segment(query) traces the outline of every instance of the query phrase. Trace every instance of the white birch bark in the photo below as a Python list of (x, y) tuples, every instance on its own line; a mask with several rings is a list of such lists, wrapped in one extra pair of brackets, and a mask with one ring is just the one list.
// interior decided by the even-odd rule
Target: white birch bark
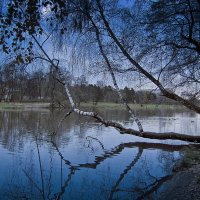
[(135, 113), (130, 107), (127, 102), (124, 98), (120, 90), (116, 80), (115, 75), (109, 60), (104, 51), (103, 48), (100, 37), (99, 31), (94, 23), (93, 24), (95, 27), (96, 31), (96, 35), (98, 43), (100, 50), (101, 53), (106, 63), (106, 65), (112, 78), (113, 83), (116, 91), (117, 91), (118, 95), (120, 98), (122, 102), (125, 106), (127, 110), (136, 123), (140, 132), (143, 132), (143, 128), (142, 125), (139, 120), (136, 116)]

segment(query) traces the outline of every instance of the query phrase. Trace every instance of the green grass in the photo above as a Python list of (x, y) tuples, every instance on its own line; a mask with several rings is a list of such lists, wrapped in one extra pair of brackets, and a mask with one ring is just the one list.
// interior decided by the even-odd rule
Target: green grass
[[(0, 102), (0, 110), (15, 110), (29, 109), (48, 108), (50, 107), (50, 103), (36, 102), (21, 102), (23, 103), (17, 102), (11, 102), (9, 103), (5, 102)], [(80, 108), (90, 109), (107, 110), (125, 110), (126, 108), (123, 104), (119, 103), (103, 102), (99, 102), (99, 103), (95, 105), (91, 102), (87, 102), (89, 103), (82, 103), (80, 104)], [(184, 107), (179, 105), (175, 105), (155, 104), (129, 104), (129, 106), (133, 109), (141, 109), (145, 110), (146, 109), (150, 110), (159, 109), (183, 109)]]
[[(105, 109), (120, 109), (124, 110), (126, 109), (124, 105), (119, 103), (102, 102), (99, 102), (99, 103), (95, 105), (91, 102), (87, 103), (82, 103), (81, 102), (80, 107), (86, 108), (90, 108)], [(183, 107), (179, 105), (172, 105), (158, 104), (160, 105), (156, 104), (129, 104), (130, 107), (136, 109), (160, 109), (158, 108), (167, 109), (183, 109)]]
[(40, 103), (36, 102), (32, 103), (34, 102), (29, 103), (25, 103), (9, 102), (11, 103), (4, 102), (0, 102), (0, 110), (19, 110), (23, 109), (38, 108), (36, 109), (41, 108), (49, 108), (50, 104), (48, 103)]

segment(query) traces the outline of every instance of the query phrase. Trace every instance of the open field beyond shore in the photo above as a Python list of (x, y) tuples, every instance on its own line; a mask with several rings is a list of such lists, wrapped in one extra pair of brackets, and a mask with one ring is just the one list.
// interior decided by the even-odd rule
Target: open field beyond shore
[(31, 110), (46, 109), (50, 107), (50, 103), (38, 103), (38, 102), (24, 103), (13, 102), (7, 103), (8, 102), (4, 103), (4, 102), (2, 103), (1, 101), (0, 106), (0, 110)]
[[(16, 110), (23, 109), (35, 109), (46, 108), (44, 109), (50, 108), (50, 103), (36, 102), (25, 103), (15, 102), (11, 102), (9, 103), (5, 102), (1, 102), (0, 105), (0, 110), (9, 110), (18, 109)], [(119, 103), (102, 102), (98, 102), (100, 103), (94, 105), (92, 102), (88, 102), (90, 103), (82, 103), (81, 102), (80, 107), (86, 109), (92, 108), (101, 109), (121, 110), (120, 109), (124, 110), (126, 109), (124, 105)], [(160, 109), (158, 108), (167, 109), (183, 109), (183, 106), (177, 105), (156, 104), (129, 104), (130, 107), (134, 109)]]
[[(81, 102), (80, 107), (85, 108), (91, 108), (104, 109), (113, 109), (120, 110), (120, 109), (124, 110), (126, 109), (125, 105), (118, 103), (101, 102), (95, 105), (92, 103), (82, 103)], [(160, 108), (165, 109), (183, 109), (183, 106), (178, 105), (174, 105), (158, 104), (137, 104), (129, 103), (131, 104), (127, 104), (133, 109), (158, 109)]]

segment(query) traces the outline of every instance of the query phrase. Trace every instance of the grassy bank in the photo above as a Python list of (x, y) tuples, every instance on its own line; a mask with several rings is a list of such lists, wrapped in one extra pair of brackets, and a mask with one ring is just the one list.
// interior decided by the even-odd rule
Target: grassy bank
[[(106, 109), (115, 109), (120, 110), (120, 109), (124, 110), (126, 109), (124, 105), (119, 103), (102, 102), (99, 102), (99, 103), (95, 105), (91, 102), (92, 103), (82, 103), (81, 102), (80, 107), (85, 108), (89, 108)], [(177, 105), (173, 105), (157, 104), (129, 104), (129, 106), (133, 109), (158, 109), (160, 108), (165, 109), (183, 109), (183, 106)]]
[[(21, 103), (17, 102), (12, 102), (8, 103), (0, 102), (0, 110), (7, 110), (7, 109), (11, 110), (16, 109), (31, 109), (50, 108), (50, 103), (34, 102), (25, 102)], [(124, 105), (119, 103), (101, 102), (95, 105), (91, 102), (87, 102), (89, 103), (81, 103), (80, 106), (82, 108), (91, 110), (92, 109), (105, 110), (103, 109), (110, 110), (124, 110), (126, 109)], [(185, 107), (178, 105), (174, 105), (156, 104), (129, 104), (129, 106), (133, 109), (146, 109), (150, 110), (159, 109), (182, 109)]]
[(45, 109), (50, 107), (50, 103), (39, 103), (37, 102), (25, 103), (10, 102), (10, 103), (5, 102), (1, 102), (0, 105), (0, 110), (15, 110), (30, 109)]

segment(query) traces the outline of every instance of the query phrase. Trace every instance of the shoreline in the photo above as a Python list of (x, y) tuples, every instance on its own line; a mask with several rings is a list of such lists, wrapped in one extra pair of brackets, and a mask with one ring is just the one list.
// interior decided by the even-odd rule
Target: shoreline
[(193, 199), (196, 200), (200, 200), (200, 164), (195, 164), (189, 168), (182, 171), (175, 172), (171, 180), (170, 180), (165, 184), (167, 187), (167, 188), (162, 194), (160, 199), (165, 200), (179, 200), (177, 199), (184, 200), (189, 200)]
[(171, 179), (165, 184), (166, 188), (161, 195), (161, 199), (164, 200), (169, 200), (167, 199), (174, 200), (179, 200), (177, 199), (185, 200), (189, 200), (193, 199), (196, 200), (200, 199), (200, 161), (199, 148), (195, 149), (196, 148), (186, 148), (184, 151), (184, 155), (180, 161), (180, 162), (175, 164), (174, 169), (172, 175), (173, 175), (172, 179)]

